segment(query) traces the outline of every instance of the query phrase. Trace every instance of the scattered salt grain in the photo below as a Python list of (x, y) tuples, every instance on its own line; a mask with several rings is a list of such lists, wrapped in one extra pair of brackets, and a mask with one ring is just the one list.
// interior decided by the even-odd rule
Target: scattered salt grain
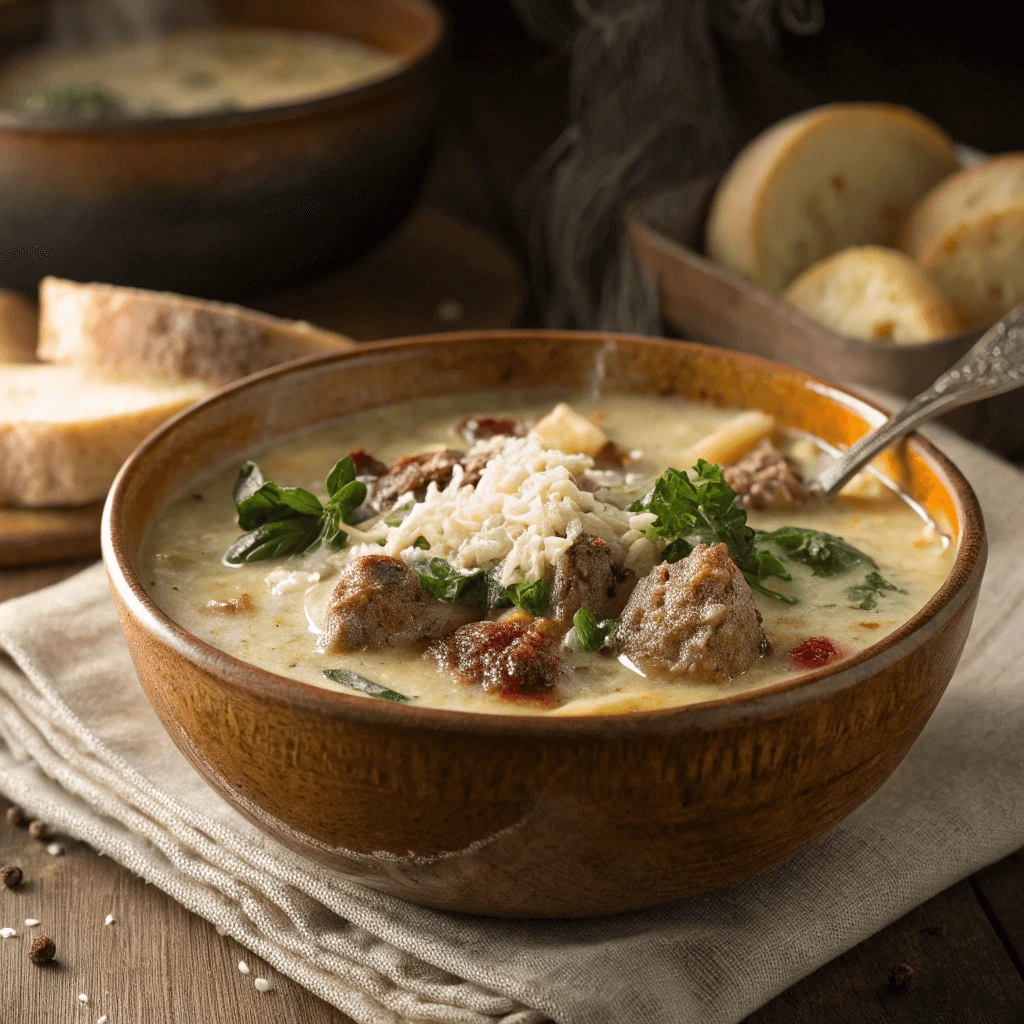
[(26, 927), (32, 928), (37, 926), (41, 923), (40, 920), (32, 918), (27, 918), (24, 923)]
[(115, 923), (115, 919), (112, 914), (108, 914), (105, 918), (104, 923), (105, 926), (110, 926)]
[(238, 962), (238, 968), (239, 972), (245, 975), (250, 973), (250, 969), (245, 962)]
[(78, 993), (78, 1001), (84, 1004), (89, 1004), (89, 998), (86, 993)]
[(107, 1024), (108, 1019), (107, 1015), (103, 1015), (97, 1020), (96, 1024)]
[(49, 844), (46, 849), (48, 854), (52, 856), (60, 856), (64, 854), (64, 847), (60, 844), (55, 842)]
[(5, 939), (13, 937), (17, 937), (17, 933), (15, 929), (8, 927), (0, 928), (0, 938)]
[(256, 978), (254, 982), (254, 986), (256, 990), (262, 993), (268, 992), (271, 988), (271, 984), (267, 979), (261, 978)]

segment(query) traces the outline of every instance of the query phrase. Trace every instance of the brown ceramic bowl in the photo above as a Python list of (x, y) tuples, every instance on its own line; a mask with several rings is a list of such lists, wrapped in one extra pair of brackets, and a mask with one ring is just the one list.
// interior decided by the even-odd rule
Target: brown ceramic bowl
[(113, 485), (103, 520), (103, 549), (115, 601), (140, 680), (169, 733), (199, 772), (242, 814), (286, 844), (370, 887), (434, 907), (502, 916), (583, 916), (640, 908), (732, 883), (785, 857), (828, 830), (867, 798), (893, 772), (933, 711), (959, 659), (971, 623), (985, 561), (986, 541), (976, 497), (955, 467), (928, 442), (915, 435), (890, 458), (889, 470), (951, 532), (957, 552), (950, 578), (920, 613), (878, 644), (839, 664), (756, 692), (677, 709), (586, 718), (518, 717), (415, 708), (320, 689), (258, 669), (205, 644), (174, 623), (146, 594), (136, 561), (144, 531), (162, 504), (206, 470), (239, 460), (285, 434), (388, 402), (481, 389), (604, 383), (609, 389), (763, 408), (787, 424), (848, 445), (884, 417), (874, 406), (798, 370), (719, 348), (626, 336), (525, 331), (450, 335), (385, 343), (279, 366), (224, 389), (163, 426), (132, 455)]
[(428, 166), (448, 52), (445, 19), (431, 0), (224, 0), (216, 5), (223, 23), (336, 34), (374, 45), (400, 57), (394, 73), (314, 100), (254, 110), (177, 117), (92, 121), (0, 109), (0, 284), (31, 291), (47, 273), (82, 281), (96, 280), (226, 299), (265, 292), (308, 279), (362, 254), (400, 222), (417, 196)]

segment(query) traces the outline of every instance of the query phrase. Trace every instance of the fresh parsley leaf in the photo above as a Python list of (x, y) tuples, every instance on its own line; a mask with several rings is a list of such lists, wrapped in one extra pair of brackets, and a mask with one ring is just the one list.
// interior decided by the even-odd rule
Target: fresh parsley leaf
[(611, 642), (619, 620), (615, 618), (610, 618), (598, 622), (593, 614), (587, 608), (580, 608), (573, 617), (573, 635), (569, 639), (570, 646), (588, 653), (595, 653)]
[(763, 581), (773, 576), (787, 580), (792, 578), (775, 554), (755, 547), (756, 532), (746, 523), (746, 512), (738, 502), (736, 494), (726, 481), (721, 467), (700, 459), (694, 468), (695, 480), (679, 470), (670, 468), (657, 480), (648, 500), (635, 502), (629, 509), (633, 512), (654, 512), (658, 517), (648, 530), (654, 537), (671, 538), (662, 555), (666, 561), (675, 562), (688, 555), (697, 544), (725, 543), (730, 556), (743, 573), (751, 587), (761, 593), (789, 604), (796, 603), (796, 599), (766, 587)]
[(230, 565), (238, 565), (303, 552), (316, 542), (319, 531), (319, 520), (309, 516), (297, 516), (292, 518), (268, 522), (242, 535), (230, 546), (224, 556), (224, 562)]
[(843, 575), (859, 565), (875, 567), (875, 563), (871, 557), (839, 537), (809, 528), (788, 526), (770, 532), (758, 531), (758, 540), (773, 542), (792, 560), (809, 566), (815, 576), (833, 577)]
[(323, 671), (323, 675), (333, 681), (349, 688), (373, 697), (396, 702), (409, 702), (409, 697), (349, 670), (343, 669), (329, 669)]
[(676, 562), (689, 555), (693, 549), (692, 545), (682, 538), (677, 538), (668, 544), (662, 553), (663, 560), (670, 563)]
[(547, 579), (542, 578), (535, 581), (513, 584), (506, 588), (507, 597), (514, 605), (533, 615), (542, 615), (548, 608), (550, 603), (551, 581)]
[(859, 602), (856, 606), (867, 611), (873, 609), (877, 606), (877, 598), (886, 592), (906, 593), (906, 591), (890, 583), (882, 577), (878, 571), (871, 571), (866, 574), (864, 584), (848, 588), (847, 596), (851, 601)]

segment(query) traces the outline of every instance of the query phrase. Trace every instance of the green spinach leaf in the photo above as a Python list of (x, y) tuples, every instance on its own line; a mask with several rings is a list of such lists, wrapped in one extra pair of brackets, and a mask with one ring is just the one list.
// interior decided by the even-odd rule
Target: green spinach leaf
[(297, 516), (292, 518), (273, 521), (262, 525), (238, 538), (228, 549), (224, 556), (225, 563), (233, 566), (303, 552), (316, 542), (319, 534), (319, 520), (308, 516)]
[(860, 565), (875, 567), (873, 559), (840, 537), (805, 527), (786, 526), (771, 532), (759, 531), (757, 535), (759, 541), (769, 541), (775, 544), (792, 560), (809, 566), (814, 576), (831, 577), (843, 575)]
[(542, 578), (532, 582), (524, 582), (511, 585), (504, 589), (511, 603), (529, 613), (538, 616), (543, 614), (548, 608), (550, 603), (551, 581), (547, 579)]
[(906, 591), (890, 583), (882, 577), (878, 571), (871, 571), (866, 574), (864, 583), (847, 589), (847, 596), (852, 602), (857, 602), (856, 606), (865, 610), (870, 610), (877, 607), (877, 598), (887, 592), (907, 593)]
[(588, 653), (595, 653), (605, 646), (610, 645), (619, 620), (615, 618), (606, 619), (599, 622), (593, 614), (586, 608), (580, 608), (573, 617), (573, 636), (568, 640), (571, 646)]

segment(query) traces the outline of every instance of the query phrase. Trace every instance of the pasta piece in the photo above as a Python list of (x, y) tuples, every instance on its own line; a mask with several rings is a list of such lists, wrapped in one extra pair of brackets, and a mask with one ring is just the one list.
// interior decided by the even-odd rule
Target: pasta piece
[(724, 466), (735, 462), (775, 430), (776, 422), (774, 418), (760, 410), (750, 410), (739, 415), (695, 444), (691, 449), (688, 464), (694, 464), (699, 459), (703, 458), (709, 462)]

